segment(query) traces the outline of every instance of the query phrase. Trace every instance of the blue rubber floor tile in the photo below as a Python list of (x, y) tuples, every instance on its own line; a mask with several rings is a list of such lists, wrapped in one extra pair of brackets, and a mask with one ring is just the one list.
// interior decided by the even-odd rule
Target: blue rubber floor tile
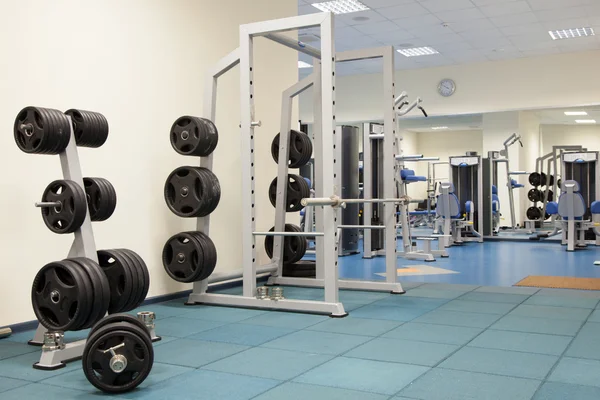
[(439, 365), (442, 368), (494, 374), (533, 379), (544, 379), (547, 374), (559, 358), (555, 356), (491, 349), (468, 347), (463, 347)]
[(243, 288), (240, 284), (240, 286), (237, 286), (225, 289), (222, 289), (214, 291), (214, 293), (224, 294), (241, 295), (243, 292)]
[(400, 392), (400, 396), (405, 396), (409, 398), (432, 400), (464, 400), (468, 399), (477, 400), (530, 400), (541, 382), (534, 380), (510, 377), (463, 371), (457, 371), (437, 368), (430, 371), (415, 382)]
[(594, 310), (588, 319), (587, 321), (590, 322), (596, 322), (600, 323), (600, 310)]
[(466, 292), (475, 290), (475, 289), (479, 288), (479, 285), (461, 284), (437, 283), (426, 283), (420, 287), (423, 289), (444, 290), (461, 291)]
[(269, 312), (242, 321), (242, 323), (267, 326), (279, 327), (291, 329), (303, 329), (328, 319), (330, 318), (326, 316), (296, 313), (278, 312)]
[(411, 297), (422, 297), (431, 298), (452, 299), (456, 298), (465, 294), (467, 291), (452, 290), (432, 289), (424, 289), (422, 285), (421, 287), (409, 291), (402, 296)]
[(592, 359), (600, 360), (600, 346), (598, 341), (600, 337), (600, 323), (593, 323), (587, 322), (581, 329), (571, 344), (565, 355), (571, 357), (587, 358)]
[(483, 328), (476, 328), (455, 326), (443, 325), (425, 324), (412, 322), (408, 322), (385, 334), (381, 337), (395, 339), (412, 340), (426, 342), (440, 343), (456, 345), (464, 345), (482, 332)]
[(14, 379), (10, 378), (0, 377), (0, 393), (12, 389), (29, 384), (30, 382), (18, 379)]
[(563, 357), (548, 379), (550, 381), (590, 386), (600, 387), (600, 379), (597, 378), (600, 376), (600, 360), (595, 360), (581, 359), (577, 358)]
[(341, 357), (338, 357), (294, 379), (295, 382), (335, 387), (389, 395), (393, 395), (412, 382), (421, 375), (429, 370), (429, 368), (420, 366)]
[[(27, 331), (14, 333), (10, 336), (0, 341), (0, 343), (12, 342), (16, 342), (24, 344), (33, 339), (36, 330), (29, 330)], [(69, 343), (75, 341), (88, 338), (89, 329), (79, 331), (71, 331), (65, 332), (65, 336), (64, 339), (65, 343)], [(40, 347), (30, 346), (32, 349), (36, 349), (36, 351), (40, 351)]]
[(40, 347), (32, 346), (26, 344), (8, 341), (2, 341), (0, 344), (0, 360), (9, 358), (25, 354), (35, 352), (39, 353), (42, 349)]
[(528, 317), (557, 319), (562, 320), (577, 321), (581, 322), (586, 320), (591, 313), (591, 310), (587, 309), (566, 307), (544, 306), (532, 305), (520, 305), (508, 314), (510, 315)]
[(166, 318), (185, 315), (193, 311), (193, 307), (181, 307), (167, 304), (163, 303), (155, 303), (157, 304), (144, 305), (128, 313), (134, 315), (141, 311), (150, 311), (154, 312), (157, 320), (161, 320)]
[(493, 325), (489, 329), (499, 330), (525, 332), (560, 335), (574, 336), (578, 331), (582, 324), (582, 322), (578, 322), (565, 320), (559, 320), (548, 318), (537, 318), (506, 315)]
[(265, 314), (267, 311), (249, 309), (237, 308), (221, 307), (201, 305), (189, 306), (192, 311), (191, 313), (185, 315), (186, 318), (192, 318), (223, 322), (237, 322)]
[(413, 364), (432, 367), (447, 357), (459, 348), (459, 346), (446, 344), (421, 342), (409, 340), (402, 340), (383, 338), (375, 338), (375, 339), (349, 351), (343, 356), (348, 357), (409, 364)]
[(154, 342), (153, 343), (153, 347), (159, 346), (170, 342), (175, 340), (179, 339), (179, 338), (171, 336), (160, 335), (161, 339), (161, 340)]
[(320, 332), (303, 330), (287, 335), (266, 343), (261, 346), (264, 347), (302, 352), (309, 352), (321, 354), (337, 355), (347, 351), (371, 339), (370, 337), (353, 335), (349, 335), (327, 332)]
[(561, 289), (548, 288), (543, 288), (536, 294), (540, 295), (557, 296), (575, 297), (579, 297), (600, 299), (600, 291), (586, 290)]
[(106, 397), (96, 390), (88, 383), (88, 387), (87, 389), (90, 393), (83, 392), (78, 390), (35, 383), (32, 383), (25, 386), (22, 386), (2, 393), (0, 396), (3, 400), (20, 400), (41, 398), (45, 400), (58, 400), (96, 398)]
[(496, 293), (482, 292), (473, 291), (465, 294), (459, 298), (462, 300), (475, 301), (492, 302), (514, 304), (519, 304), (529, 298), (529, 295), (517, 294)]
[[(62, 375), (40, 381), (41, 384), (56, 386), (91, 392), (97, 391), (86, 378), (82, 370), (75, 370)], [(148, 387), (181, 374), (192, 371), (195, 369), (184, 367), (154, 362), (151, 372), (147, 378), (139, 387), (140, 389)]]
[(382, 306), (370, 304), (353, 311), (352, 316), (357, 318), (374, 319), (387, 320), (403, 322), (410, 321), (430, 311), (426, 309), (391, 306)]
[(470, 301), (458, 299), (455, 299), (439, 307), (439, 310), (451, 311), (470, 312), (504, 315), (514, 308), (515, 304), (493, 302), (475, 301)]
[(216, 328), (225, 324), (225, 322), (220, 322), (188, 318), (184, 316), (177, 317), (171, 317), (160, 320), (156, 322), (156, 332), (159, 336), (163, 335), (181, 338)]
[(425, 284), (424, 282), (402, 282), (402, 286), (405, 291), (411, 290), (415, 288), (419, 287)]
[(278, 327), (267, 327), (267, 326), (233, 323), (190, 336), (191, 339), (199, 339), (209, 341), (232, 343), (250, 346), (256, 346), (296, 331), (295, 330)]
[(65, 367), (53, 371), (41, 370), (32, 368), (32, 365), (40, 360), (41, 348), (37, 348), (38, 352), (29, 353), (0, 361), (0, 376), (36, 382), (48, 378), (66, 373), (76, 369), (81, 371), (81, 362), (79, 361), (68, 362)]
[(255, 400), (320, 400), (387, 400), (390, 396), (337, 388), (322, 386), (304, 384), (293, 382), (287, 382), (264, 393), (255, 398)]
[(133, 399), (158, 400), (174, 399), (179, 400), (196, 400), (200, 399), (221, 400), (245, 400), (250, 399), (280, 384), (280, 381), (206, 370), (196, 370), (172, 378), (153, 386), (148, 390), (139, 390), (125, 394)]
[(390, 293), (374, 292), (365, 291), (343, 290), (339, 290), (339, 298), (340, 302), (347, 302), (345, 301), (363, 303), (367, 304), (379, 300), (391, 297)]
[(534, 353), (560, 356), (567, 347), (573, 338), (569, 336), (547, 335), (543, 334), (494, 330), (487, 330), (472, 341), (468, 346), (478, 347)]
[(346, 312), (350, 312), (365, 306), (365, 304), (364, 303), (348, 302), (344, 302), (343, 305)]
[(375, 302), (371, 305), (392, 306), (410, 308), (420, 308), (430, 310), (436, 309), (442, 305), (447, 303), (452, 300), (448, 299), (429, 298), (419, 297), (395, 296), (391, 296), (389, 297)]
[(596, 298), (561, 296), (533, 295), (522, 304), (531, 305), (554, 306), (561, 307), (584, 308), (594, 309), (600, 300)]
[(203, 369), (206, 369), (242, 375), (246, 375), (286, 381), (293, 378), (301, 374), (314, 367), (329, 361), (334, 356), (305, 352), (298, 352), (260, 347), (256, 347), (204, 366)]
[(399, 326), (402, 322), (383, 320), (378, 320), (358, 318), (351, 315), (345, 318), (331, 318), (306, 329), (309, 330), (357, 335), (368, 336), (379, 336)]
[(289, 298), (287, 299), (311, 300), (324, 299), (324, 290), (319, 288), (313, 288), (291, 287), (283, 287), (284, 293), (284, 297)]
[(539, 292), (540, 288), (518, 287), (512, 287), (490, 286), (482, 286), (474, 290), (474, 292), (495, 293), (507, 294), (528, 295), (532, 295)]
[(595, 400), (600, 399), (600, 388), (596, 387), (553, 382), (545, 382), (538, 391), (532, 400), (564, 400), (568, 399), (585, 400)]
[(155, 362), (160, 362), (170, 364), (196, 368), (229, 356), (249, 348), (246, 346), (226, 343), (210, 342), (188, 339), (178, 339), (155, 348)]
[(451, 311), (443, 311), (439, 310), (434, 310), (414, 320), (413, 322), (457, 326), (461, 326), (479, 328), (485, 328), (489, 326), (499, 319), (500, 315), (476, 313), (470, 313)]

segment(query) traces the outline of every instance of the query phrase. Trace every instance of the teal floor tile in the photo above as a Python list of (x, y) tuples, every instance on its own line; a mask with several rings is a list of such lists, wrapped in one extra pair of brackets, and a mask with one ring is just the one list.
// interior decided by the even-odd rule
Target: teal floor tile
[(29, 384), (30, 382), (18, 379), (14, 379), (10, 378), (0, 377), (0, 393), (12, 389)]
[[(8, 337), (1, 340), (0, 343), (12, 342), (16, 342), (24, 344), (33, 339), (35, 330), (26, 331), (13, 333)], [(64, 340), (66, 344), (77, 340), (86, 339), (89, 333), (89, 329), (78, 331), (73, 331), (65, 332), (65, 336)], [(33, 351), (39, 351), (41, 348), (34, 346), (29, 347), (36, 350)]]
[(420, 308), (429, 310), (433, 310), (450, 301), (450, 299), (427, 298), (423, 297), (397, 296), (392, 296), (372, 303), (372, 305), (391, 306), (397, 307), (414, 308)]
[(464, 347), (441, 363), (439, 367), (442, 368), (509, 376), (534, 379), (544, 379), (547, 374), (559, 358), (555, 356), (491, 349), (468, 347)]
[(537, 318), (506, 315), (493, 325), (489, 329), (512, 331), (526, 332), (546, 334), (565, 335), (574, 336), (581, 327), (582, 323), (568, 320), (560, 320), (548, 318)]
[(139, 390), (125, 394), (133, 399), (156, 400), (164, 400), (168, 399), (185, 400), (212, 399), (219, 400), (245, 400), (250, 399), (280, 384), (280, 381), (206, 370), (195, 370), (172, 378), (153, 386), (148, 390)]
[(220, 322), (203, 320), (190, 318), (186, 318), (185, 316), (180, 316), (176, 317), (171, 317), (160, 320), (156, 322), (156, 331), (159, 336), (165, 335), (168, 336), (181, 338), (185, 337), (216, 328), (225, 324), (225, 322)]
[(493, 330), (487, 330), (472, 341), (468, 346), (478, 347), (534, 353), (560, 356), (567, 347), (573, 338), (569, 336), (547, 335), (534, 333)]
[(564, 400), (568, 399), (585, 400), (595, 400), (600, 399), (600, 388), (596, 387), (577, 385), (554, 382), (545, 382), (538, 391), (532, 400)]
[(192, 313), (184, 315), (188, 318), (193, 318), (213, 321), (226, 322), (237, 322), (265, 314), (267, 311), (260, 310), (237, 308), (198, 305), (196, 306), (188, 306), (192, 309)]
[(40, 353), (41, 349), (40, 347), (30, 346), (26, 344), (9, 341), (2, 341), (0, 344), (0, 360), (1, 360), (21, 355), (36, 352)]
[(328, 319), (330, 318), (326, 316), (296, 313), (278, 312), (269, 312), (241, 321), (244, 323), (258, 325), (279, 327), (291, 329), (303, 329)]
[(365, 303), (366, 304), (379, 300), (391, 297), (390, 293), (378, 292), (359, 291), (347, 290), (339, 290), (339, 300), (343, 303), (348, 301), (351, 302)]
[(161, 340), (157, 341), (158, 342), (153, 342), (153, 345), (154, 347), (162, 345), (178, 339), (177, 337), (161, 335)]
[(41, 353), (41, 349), (38, 347), (38, 351), (33, 353), (29, 353), (0, 361), (0, 376), (5, 377), (30, 381), (35, 382), (48, 378), (66, 373), (76, 369), (81, 371), (81, 362), (79, 361), (68, 362), (65, 367), (57, 370), (51, 371), (41, 370), (32, 368), (33, 364), (39, 361)]
[(600, 323), (600, 310), (594, 310), (588, 319), (587, 321), (590, 322), (596, 322)]
[(596, 360), (581, 359), (577, 358), (563, 357), (548, 379), (550, 381), (581, 385), (600, 387), (600, 379), (597, 378), (600, 376), (600, 361)]
[(260, 377), (285, 381), (293, 378), (301, 374), (314, 367), (329, 361), (334, 356), (305, 352), (298, 352), (260, 347), (255, 347), (205, 366), (202, 368), (222, 372)]
[(420, 287), (409, 291), (402, 296), (411, 297), (439, 298), (446, 299), (453, 299), (463, 295), (467, 292), (466, 291), (454, 290), (430, 289), (426, 289), (422, 286)]
[(468, 399), (477, 400), (530, 400), (541, 381), (463, 371), (456, 371), (437, 368), (430, 371), (415, 382), (400, 392), (400, 396), (411, 398), (427, 400), (464, 400)]
[(479, 285), (461, 284), (437, 283), (426, 283), (420, 287), (423, 289), (444, 290), (461, 291), (465, 292), (472, 291), (480, 287)]
[(401, 322), (382, 320), (378, 320), (359, 318), (357, 318), (351, 315), (345, 318), (331, 318), (306, 329), (310, 330), (328, 332), (340, 333), (367, 336), (379, 336), (399, 326)]
[(412, 322), (408, 322), (385, 334), (382, 337), (394, 339), (413, 340), (427, 342), (440, 343), (456, 345), (464, 345), (482, 332), (483, 328), (477, 328), (454, 326), (443, 325), (425, 324)]
[(580, 297), (600, 299), (600, 291), (586, 290), (561, 289), (544, 288), (538, 292), (538, 295), (558, 296), (575, 297)]
[[(43, 381), (38, 382), (43, 384), (68, 388), (91, 392), (97, 391), (86, 378), (82, 370), (76, 370), (62, 375), (43, 380)], [(185, 367), (160, 363), (154, 362), (151, 372), (147, 378), (139, 387), (141, 389), (148, 387), (181, 374), (192, 371), (195, 369)]]
[(375, 338), (375, 339), (351, 350), (343, 356), (347, 357), (411, 364), (433, 367), (459, 348), (459, 346), (436, 343), (427, 343), (408, 340), (402, 340), (382, 338)]
[(248, 348), (247, 346), (226, 343), (210, 342), (198, 340), (184, 339), (178, 339), (155, 348), (155, 362), (160, 362), (175, 365), (197, 368), (215, 361), (229, 356), (242, 351)]
[(508, 314), (510, 315), (528, 317), (544, 318), (565, 320), (582, 322), (586, 320), (591, 313), (591, 310), (587, 309), (567, 307), (544, 306), (532, 305), (520, 305)]
[(404, 290), (406, 291), (411, 290), (418, 287), (422, 286), (426, 283), (422, 282), (402, 282), (401, 284)]
[(266, 343), (261, 346), (264, 347), (302, 352), (306, 352), (322, 354), (337, 355), (347, 351), (371, 339), (370, 337), (326, 332), (311, 331), (303, 330), (287, 335)]
[(360, 308), (352, 312), (353, 317), (369, 319), (377, 319), (395, 321), (403, 322), (410, 321), (430, 311), (429, 310), (420, 308), (415, 308), (391, 306), (383, 306), (370, 304)]
[(476, 313), (470, 313), (450, 311), (443, 311), (439, 310), (434, 310), (414, 320), (413, 322), (422, 323), (427, 323), (445, 325), (460, 326), (480, 328), (485, 328), (489, 326), (499, 319), (500, 315)]
[(144, 305), (128, 313), (135, 315), (141, 311), (150, 311), (155, 312), (156, 319), (160, 320), (171, 317), (185, 315), (193, 311), (193, 307), (183, 307), (169, 304), (165, 303), (156, 303), (158, 304)]
[(554, 306), (561, 307), (584, 308), (594, 309), (600, 300), (600, 299), (583, 297), (567, 296), (557, 296), (537, 295), (533, 295), (522, 304), (531, 305)]
[(528, 295), (526, 296), (532, 295), (539, 292), (540, 288), (518, 287), (511, 287), (489, 286), (482, 286), (474, 290), (474, 292), (494, 293), (507, 294)]
[(600, 334), (600, 323), (593, 323), (587, 322), (581, 329), (571, 344), (565, 355), (571, 357), (586, 358), (600, 360), (600, 346), (599, 342)]
[(365, 303), (348, 302), (344, 302), (343, 304), (344, 308), (345, 311), (349, 313), (350, 312), (365, 306)]
[[(217, 290), (213, 292), (216, 293), (224, 294), (241, 295), (243, 292), (243, 288), (240, 284), (240, 286), (235, 286), (230, 288)], [(212, 292), (210, 289), (209, 292)]]
[(255, 400), (320, 400), (387, 400), (389, 396), (337, 388), (322, 386), (304, 384), (293, 382), (288, 382), (256, 397)]
[(451, 311), (470, 312), (504, 315), (514, 308), (515, 305), (507, 303), (488, 302), (480, 301), (472, 301), (457, 299), (455, 299), (439, 307), (439, 310)]
[(421, 375), (429, 370), (429, 368), (420, 366), (350, 358), (338, 357), (294, 379), (297, 382), (349, 389), (381, 394), (392, 395), (408, 385)]
[(324, 298), (324, 289), (311, 288), (291, 287), (283, 287), (285, 297), (290, 299), (309, 300), (315, 300)]
[(256, 346), (296, 331), (295, 330), (278, 327), (269, 327), (265, 326), (235, 323), (219, 327), (190, 336), (191, 339), (199, 339), (209, 341), (232, 343), (250, 346)]
[(530, 295), (518, 294), (495, 293), (485, 292), (481, 292), (473, 291), (464, 295), (460, 297), (461, 300), (476, 301), (492, 302), (514, 304), (519, 304), (526, 300)]
[(88, 384), (88, 393), (78, 390), (35, 383), (31, 383), (2, 393), (0, 397), (4, 400), (23, 400), (27, 399), (62, 400), (73, 400), (104, 397), (101, 393)]

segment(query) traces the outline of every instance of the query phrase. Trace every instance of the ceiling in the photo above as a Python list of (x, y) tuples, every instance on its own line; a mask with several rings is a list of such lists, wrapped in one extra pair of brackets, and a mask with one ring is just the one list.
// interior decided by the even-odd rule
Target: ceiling
[[(336, 51), (392, 45), (397, 48), (431, 46), (441, 54), (414, 57), (405, 57), (396, 53), (396, 69), (421, 68), (517, 58), (600, 49), (600, 0), (360, 0), (372, 10), (339, 15), (335, 16), (335, 33)], [(338, 74), (343, 75), (381, 72), (381, 66), (377, 59), (368, 61), (339, 64), (336, 68)], [(549, 35), (548, 30), (576, 28), (591, 27), (598, 33), (594, 36), (553, 41)], [(319, 46), (318, 28), (300, 31), (300, 39), (315, 47)], [(300, 16), (320, 11), (311, 6), (312, 0), (298, 0)], [(312, 63), (310, 57), (301, 54), (300, 60)], [(301, 75), (309, 74), (310, 69), (301, 69)]]
[[(409, 117), (400, 119), (401, 128), (413, 132), (433, 132), (432, 127), (448, 127), (445, 129), (436, 131), (439, 132), (477, 130), (481, 130), (482, 126), (483, 114), (468, 115), (440, 116), (427, 118), (421, 117)], [(600, 124), (600, 106), (587, 106), (585, 107), (561, 108), (537, 110), (532, 111), (539, 118), (540, 124), (551, 125), (580, 125), (575, 122), (576, 119), (593, 119)], [(564, 115), (565, 111), (585, 111), (589, 115), (579, 116), (570, 116)]]

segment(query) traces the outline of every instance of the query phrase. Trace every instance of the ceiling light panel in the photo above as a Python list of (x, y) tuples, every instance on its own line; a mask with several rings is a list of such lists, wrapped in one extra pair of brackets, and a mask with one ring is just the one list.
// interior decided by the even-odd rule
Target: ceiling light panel
[(306, 62), (302, 61), (298, 61), (298, 68), (302, 69), (305, 68), (311, 68), (314, 67), (310, 64)]
[(583, 28), (578, 28), (558, 30), (548, 31), (549, 34), (553, 40), (556, 40), (573, 38), (589, 36), (594, 36), (595, 34), (594, 30), (588, 26)]
[(430, 47), (417, 47), (415, 48), (408, 48), (398, 49), (397, 52), (407, 57), (423, 56), (428, 55), (438, 54), (440, 53), (436, 50)]
[(596, 120), (590, 119), (584, 119), (580, 120), (575, 120), (576, 123), (581, 124), (595, 124), (596, 122)]
[(336, 0), (332, 1), (317, 3), (313, 3), (312, 6), (322, 11), (327, 12), (327, 11), (332, 12), (335, 14), (344, 14), (362, 11), (371, 9), (364, 4), (357, 0)]
[(437, 126), (435, 127), (430, 128), (433, 130), (441, 130), (448, 129), (448, 127), (446, 126)]
[(563, 113), (565, 114), (563, 115), (570, 116), (585, 116), (589, 114), (585, 111), (568, 111)]

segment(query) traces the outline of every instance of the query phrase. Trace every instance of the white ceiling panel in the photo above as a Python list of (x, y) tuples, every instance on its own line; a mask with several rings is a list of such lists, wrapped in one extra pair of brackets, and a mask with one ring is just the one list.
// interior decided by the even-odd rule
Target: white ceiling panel
[(393, 6), (405, 4), (413, 3), (416, 1), (414, 0), (361, 0), (362, 3), (373, 9)]
[(455, 10), (437, 12), (436, 15), (443, 21), (447, 23), (458, 22), (463, 22), (481, 19), (485, 18), (485, 15), (477, 8), (467, 8), (469, 9)]
[(481, 18), (479, 19), (475, 19), (458, 22), (450, 22), (449, 26), (453, 32), (459, 33), (473, 31), (477, 31), (491, 29), (495, 28), (494, 24), (487, 18)]
[(538, 23), (533, 23), (535, 24), (519, 25), (499, 28), (502, 33), (507, 36), (511, 36), (531, 34), (538, 34), (546, 36), (544, 37), (549, 37), (547, 30), (542, 24)]
[(537, 16), (532, 12), (528, 12), (520, 14), (513, 14), (494, 17), (491, 17), (490, 20), (495, 26), (499, 27), (503, 27), (535, 23), (539, 22)]
[(511, 2), (521, 1), (519, 0), (471, 0), (473, 4), (479, 7), (483, 6), (499, 4)]
[[(369, 10), (365, 11), (336, 15), (336, 21), (339, 20), (351, 26), (368, 23), (383, 21), (388, 20), (383, 15), (373, 10)], [(365, 20), (361, 19), (363, 18), (368, 18)], [(361, 20), (357, 20), (358, 17)]]
[(530, 6), (534, 10), (542, 10), (559, 9), (564, 8), (566, 2), (570, 7), (593, 4), (594, 0), (527, 0)]
[(357, 25), (354, 27), (356, 30), (368, 35), (383, 33), (390, 32), (394, 31), (398, 29), (397, 25), (391, 21), (382, 21), (380, 22), (368, 23)]
[(426, 14), (408, 18), (394, 19), (393, 18), (393, 22), (401, 28), (406, 29), (416, 28), (429, 26), (434, 25), (440, 25), (443, 23), (439, 18), (432, 14)]
[(475, 48), (485, 49), (489, 49), (504, 48), (512, 45), (512, 42), (507, 38), (503, 36), (496, 38), (487, 38), (474, 36), (466, 41), (471, 44)]
[(480, 7), (481, 11), (488, 17), (493, 17), (507, 15), (526, 13), (531, 11), (531, 9), (526, 1), (521, 0), (512, 2), (500, 3)]
[(414, 2), (414, 3), (405, 4), (396, 6), (382, 8), (378, 11), (387, 18), (391, 20), (413, 17), (416, 16), (429, 14), (428, 10), (418, 3)]
[(559, 9), (544, 10), (540, 11), (535, 11), (536, 15), (540, 21), (561, 21), (566, 19), (581, 18), (587, 16), (587, 11), (586, 7), (580, 6), (576, 7), (567, 7)]
[(591, 25), (588, 18), (576, 18), (572, 19), (564, 19), (559, 21), (555, 20), (542, 22), (544, 29), (549, 30), (568, 29), (582, 27), (586, 27)]
[(520, 52), (526, 57), (534, 57), (560, 53), (560, 50), (556, 47), (550, 47), (548, 48), (542, 49), (526, 50)]
[(446, 55), (458, 52), (464, 52), (473, 51), (473, 47), (465, 41), (458, 41), (460, 42), (455, 42), (440, 44), (436, 44), (436, 49), (441, 53)]
[(435, 13), (436, 12), (454, 10), (465, 9), (473, 7), (473, 3), (469, 0), (419, 0), (422, 5), (430, 11)]
[(410, 33), (406, 31), (401, 29), (397, 29), (397, 30), (390, 32), (380, 34), (376, 34), (370, 35), (370, 37), (383, 43), (384, 44), (393, 45), (397, 45), (401, 43), (415, 39), (415, 36)]

